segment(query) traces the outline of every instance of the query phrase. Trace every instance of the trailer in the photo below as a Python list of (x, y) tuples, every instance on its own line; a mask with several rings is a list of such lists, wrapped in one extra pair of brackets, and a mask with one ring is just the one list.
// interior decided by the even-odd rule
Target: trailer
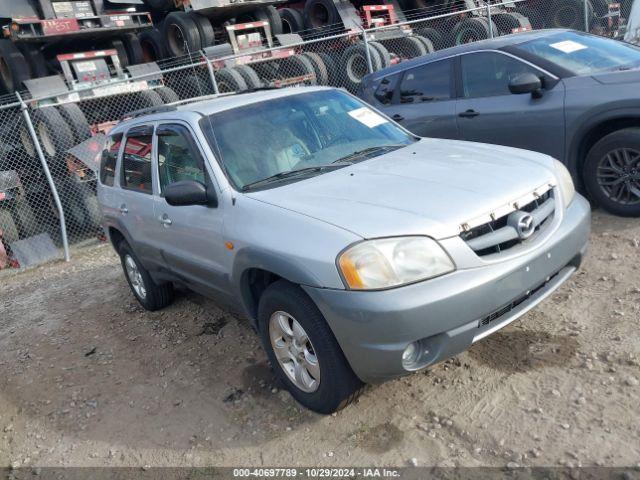
[[(116, 50), (120, 65), (124, 67), (144, 61), (137, 33), (153, 26), (150, 14), (139, 10), (145, 4), (140, 0), (95, 0), (71, 1), (49, 0), (0, 0), (0, 20), (3, 36), (0, 40), (0, 88), (5, 94), (23, 90), (25, 81), (61, 73), (61, 56), (66, 56), (72, 68), (80, 74), (83, 68), (87, 68), (84, 58), (88, 53), (108, 49)], [(73, 59), (68, 55), (80, 55)]]

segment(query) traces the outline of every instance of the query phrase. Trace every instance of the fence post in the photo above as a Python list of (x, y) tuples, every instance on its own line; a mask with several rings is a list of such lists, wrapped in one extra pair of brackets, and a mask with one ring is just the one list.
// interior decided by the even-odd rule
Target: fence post
[(589, 34), (589, 16), (588, 1), (590, 0), (583, 0), (584, 18), (584, 24), (585, 32)]
[(27, 106), (18, 92), (16, 92), (16, 96), (19, 102), (22, 113), (40, 162), (51, 190), (55, 205), (59, 215), (60, 227), (65, 259), (68, 263), (70, 260), (70, 256), (64, 211), (57, 190), (56, 186), (50, 171), (35, 131)]
[(489, 34), (490, 38), (494, 38), (493, 24), (492, 19), (491, 7), (490, 0), (487, 0), (486, 6), (487, 10), (487, 17), (489, 30)]
[(366, 32), (362, 27), (361, 31), (365, 47), (365, 52), (367, 65), (368, 73), (372, 73), (374, 72), (369, 48), (370, 48), (367, 37)]
[(215, 79), (215, 74), (213, 66), (211, 62), (207, 57), (203, 55), (207, 64), (207, 67), (214, 92), (217, 96), (219, 93), (216, 77)]

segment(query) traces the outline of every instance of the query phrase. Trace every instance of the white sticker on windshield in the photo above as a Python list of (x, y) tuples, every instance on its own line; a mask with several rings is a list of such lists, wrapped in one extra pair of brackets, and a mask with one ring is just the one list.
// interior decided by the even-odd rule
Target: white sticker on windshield
[(370, 128), (373, 128), (380, 125), (389, 122), (385, 118), (373, 111), (366, 107), (362, 107), (348, 112), (349, 115), (358, 121)]
[(565, 53), (570, 53), (588, 48), (587, 46), (571, 40), (567, 40), (559, 42), (550, 44), (551, 47), (556, 49)]

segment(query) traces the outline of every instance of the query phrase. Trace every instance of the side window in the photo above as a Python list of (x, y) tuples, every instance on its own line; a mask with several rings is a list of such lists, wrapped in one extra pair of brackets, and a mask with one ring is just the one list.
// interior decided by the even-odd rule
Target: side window
[(389, 76), (382, 79), (379, 85), (374, 94), (376, 99), (383, 104), (387, 105), (391, 103), (393, 99), (393, 95), (396, 89), (400, 75), (399, 73), (395, 75)]
[(102, 153), (100, 168), (100, 181), (103, 185), (111, 187), (114, 185), (114, 181), (117, 158), (123, 135), (121, 134), (115, 134), (117, 135), (107, 137), (106, 143)]
[(533, 73), (540, 77), (541, 72), (518, 60), (504, 54), (488, 52), (481, 52), (461, 56), (461, 61), (463, 92), (465, 98), (487, 97), (491, 96), (510, 95), (508, 86), (512, 79), (523, 73)]
[(151, 166), (152, 144), (152, 128), (148, 127), (144, 127), (144, 129), (132, 129), (128, 134), (123, 153), (121, 185), (125, 188), (149, 194), (152, 194), (152, 170)]
[(407, 103), (425, 101), (447, 100), (451, 98), (451, 60), (448, 59), (427, 64), (407, 70), (404, 74), (400, 87), (400, 99), (402, 103)]
[(178, 125), (163, 125), (158, 128), (158, 169), (161, 194), (166, 186), (179, 181), (186, 180), (194, 180), (202, 183), (206, 183), (204, 167), (204, 163), (190, 133), (185, 127)]

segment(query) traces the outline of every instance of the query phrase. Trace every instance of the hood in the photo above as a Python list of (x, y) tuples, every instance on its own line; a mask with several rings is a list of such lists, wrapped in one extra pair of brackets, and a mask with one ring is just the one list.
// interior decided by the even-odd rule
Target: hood
[(483, 144), (445, 140), (423, 139), (415, 144), (357, 164), (284, 186), (246, 194), (248, 197), (299, 213), (345, 229), (365, 238), (418, 234), (439, 239), (458, 235), (461, 224), (513, 201), (547, 183), (554, 182), (553, 161), (550, 157), (529, 151)]
[(605, 72), (593, 75), (592, 74), (592, 78), (598, 82), (605, 85), (629, 83), (640, 83), (640, 68), (634, 68), (634, 69), (622, 71)]

